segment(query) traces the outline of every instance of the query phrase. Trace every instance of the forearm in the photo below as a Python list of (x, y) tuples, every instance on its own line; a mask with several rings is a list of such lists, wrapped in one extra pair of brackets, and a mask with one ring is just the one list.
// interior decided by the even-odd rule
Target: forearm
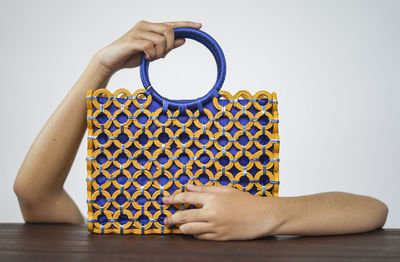
[(64, 183), (82, 139), (86, 129), (86, 105), (85, 98), (87, 90), (105, 87), (109, 78), (93, 56), (89, 64), (79, 79), (71, 89), (61, 103), (53, 113), (39, 133), (29, 150), (21, 166), (14, 184), (14, 189), (18, 196), (25, 201), (41, 201), (48, 197), (62, 193)]
[(370, 231), (383, 226), (386, 220), (388, 209), (384, 203), (376, 199), (371, 197), (341, 192), (329, 192), (317, 194), (295, 197), (278, 197), (275, 202), (278, 213), (277, 216), (281, 222), (279, 226), (272, 235), (327, 235), (346, 234)]

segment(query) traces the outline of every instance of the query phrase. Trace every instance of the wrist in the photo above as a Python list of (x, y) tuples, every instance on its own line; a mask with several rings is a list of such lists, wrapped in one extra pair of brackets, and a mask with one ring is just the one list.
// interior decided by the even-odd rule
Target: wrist
[(97, 77), (104, 79), (108, 79), (116, 72), (107, 67), (102, 63), (98, 53), (95, 53), (90, 59), (87, 69), (96, 73)]
[(111, 77), (112, 77), (113, 73), (101, 64), (97, 56), (93, 55), (84, 71), (75, 86), (80, 89), (91, 90), (89, 89), (96, 90), (102, 88), (106, 88), (107, 84)]
[(264, 236), (274, 235), (280, 235), (285, 234), (284, 229), (286, 226), (290, 219), (290, 208), (288, 208), (288, 204), (289, 198), (281, 197), (266, 197), (262, 199), (267, 202), (264, 206), (266, 207), (264, 211), (264, 218), (269, 218), (265, 220)]

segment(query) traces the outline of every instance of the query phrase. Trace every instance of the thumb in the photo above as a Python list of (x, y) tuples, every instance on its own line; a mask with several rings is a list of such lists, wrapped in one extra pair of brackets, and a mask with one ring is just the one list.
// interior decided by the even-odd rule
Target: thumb
[(174, 48), (176, 48), (183, 45), (186, 41), (186, 39), (184, 38), (177, 38), (179, 39), (175, 39), (174, 42)]
[[(177, 48), (181, 46), (186, 42), (185, 38), (178, 38), (180, 39), (175, 39), (174, 42), (174, 47), (173, 49)], [(171, 51), (169, 51), (162, 57), (165, 58), (165, 56)]]

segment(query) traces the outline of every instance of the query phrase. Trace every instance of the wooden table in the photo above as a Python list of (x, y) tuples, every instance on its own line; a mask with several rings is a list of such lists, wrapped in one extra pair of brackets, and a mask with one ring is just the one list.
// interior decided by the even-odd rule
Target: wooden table
[(120, 261), (221, 261), (352, 261), (400, 261), (400, 229), (382, 229), (366, 233), (336, 236), (301, 237), (289, 236), (268, 237), (249, 241), (234, 241), (222, 242), (198, 240), (189, 235), (145, 235), (98, 235), (88, 232), (86, 225), (34, 224), (0, 224), (0, 261)]

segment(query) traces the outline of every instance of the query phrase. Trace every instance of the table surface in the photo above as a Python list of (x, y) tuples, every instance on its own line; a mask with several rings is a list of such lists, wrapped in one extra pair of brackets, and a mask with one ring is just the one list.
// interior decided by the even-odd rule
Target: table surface
[(247, 241), (227, 241), (223, 242), (199, 240), (190, 235), (99, 235), (88, 232), (86, 225), (46, 224), (4, 224), (0, 225), (0, 261), (129, 261), (167, 261), (229, 261), (265, 261), (270, 259), (274, 261), (400, 261), (400, 229), (381, 229), (366, 233), (332, 236), (299, 237), (295, 236), (273, 236)]

